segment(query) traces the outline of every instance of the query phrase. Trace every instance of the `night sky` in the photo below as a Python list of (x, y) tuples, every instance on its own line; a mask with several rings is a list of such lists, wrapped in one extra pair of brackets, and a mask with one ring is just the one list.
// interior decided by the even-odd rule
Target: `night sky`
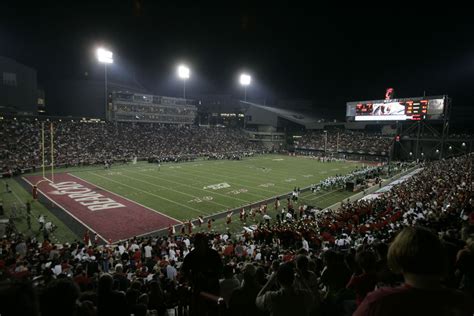
[(123, 0), (116, 3), (99, 1), (95, 4), (57, 2), (55, 7), (42, 3), (35, 7), (11, 3), (0, 10), (0, 55), (10, 57), (37, 69), (40, 83), (50, 80), (75, 79), (92, 79), (103, 80), (103, 68), (95, 62), (94, 47), (104, 45), (114, 51), (115, 62), (110, 75), (117, 80), (135, 78), (150, 92), (163, 95), (180, 96), (182, 86), (175, 75), (177, 63), (184, 61), (190, 66), (192, 73), (187, 88), (189, 94), (220, 93), (243, 94), (237, 83), (237, 75), (242, 70), (248, 70), (254, 77), (248, 92), (249, 98), (300, 98), (314, 100), (313, 111), (344, 115), (345, 101), (382, 99), (386, 87), (394, 87), (397, 97), (428, 95), (448, 94), (452, 97), (454, 106), (472, 106), (474, 102), (474, 19), (461, 11), (439, 6), (428, 13), (425, 8), (373, 9), (344, 7), (342, 1), (339, 8), (307, 7), (289, 9), (285, 7), (252, 7), (244, 5), (201, 7), (184, 7), (160, 5), (159, 1), (143, 0)]

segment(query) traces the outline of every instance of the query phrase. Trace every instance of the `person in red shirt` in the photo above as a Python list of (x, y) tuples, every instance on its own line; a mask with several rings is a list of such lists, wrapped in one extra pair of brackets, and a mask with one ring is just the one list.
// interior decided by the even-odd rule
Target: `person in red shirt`
[(84, 235), (83, 240), (85, 245), (88, 246), (89, 244), (90, 239), (89, 230), (86, 230)]
[(445, 249), (438, 236), (426, 228), (418, 227), (406, 227), (398, 235), (390, 246), (388, 254), (388, 264), (391, 269), (403, 275), (405, 284), (395, 288), (382, 288), (368, 294), (352, 316), (376, 316), (381, 315), (388, 316), (402, 315), (406, 316), (417, 315), (443, 316), (452, 315), (472, 316), (474, 312), (474, 304), (471, 298), (461, 292), (446, 288), (442, 285), (441, 280), (446, 273), (447, 259)]
[(364, 250), (357, 253), (355, 259), (357, 264), (362, 271), (362, 274), (358, 275), (353, 275), (347, 285), (347, 289), (352, 289), (356, 295), (356, 301), (357, 305), (361, 305), (360, 304), (368, 293), (373, 291), (377, 283), (376, 268), (376, 255), (371, 251)]
[(209, 219), (207, 223), (208, 229), (208, 231), (211, 231), (212, 229), (212, 221), (214, 220), (210, 219)]

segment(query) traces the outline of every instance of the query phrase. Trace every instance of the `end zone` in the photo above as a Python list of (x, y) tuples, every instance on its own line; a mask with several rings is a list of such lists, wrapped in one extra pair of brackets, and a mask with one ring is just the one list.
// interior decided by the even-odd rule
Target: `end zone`
[[(170, 226), (182, 223), (175, 219), (160, 213), (114, 193), (106, 190), (72, 175), (65, 173), (55, 174), (55, 183), (44, 181), (38, 183), (38, 192), (57, 205), (75, 219), (88, 229), (96, 233), (106, 242), (110, 241), (114, 242), (130, 238), (135, 236), (147, 234)], [(43, 176), (27, 176), (22, 178), (31, 186), (41, 180)]]

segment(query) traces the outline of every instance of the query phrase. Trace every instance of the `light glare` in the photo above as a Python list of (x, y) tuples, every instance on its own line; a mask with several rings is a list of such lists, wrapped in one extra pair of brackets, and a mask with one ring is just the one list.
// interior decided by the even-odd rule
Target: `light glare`
[(182, 79), (189, 79), (190, 75), (190, 70), (187, 66), (183, 65), (179, 65), (181, 66), (178, 66), (178, 76)]
[(240, 79), (240, 84), (245, 86), (250, 84), (251, 82), (251, 76), (246, 74), (241, 74)]
[(109, 63), (109, 64), (113, 63), (113, 53), (103, 48), (98, 48), (96, 54), (97, 52), (97, 58), (99, 62), (104, 63)]

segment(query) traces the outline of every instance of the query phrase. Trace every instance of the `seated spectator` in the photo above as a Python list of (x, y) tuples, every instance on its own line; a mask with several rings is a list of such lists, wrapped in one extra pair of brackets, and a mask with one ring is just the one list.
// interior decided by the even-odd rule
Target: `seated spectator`
[(27, 281), (2, 281), (0, 284), (0, 314), (4, 316), (9, 316), (28, 315), (35, 316), (39, 315), (39, 304), (37, 295), (32, 283)]
[(248, 263), (244, 266), (243, 273), (243, 283), (240, 287), (235, 289), (232, 293), (230, 297), (229, 304), (229, 311), (230, 315), (235, 316), (258, 316), (264, 314), (257, 307), (255, 302), (257, 295), (261, 288), (256, 281), (256, 267), (252, 264)]
[[(258, 294), (256, 300), (256, 304), (259, 309), (269, 312), (271, 316), (286, 315), (310, 315), (310, 312), (313, 308), (314, 301), (313, 294), (307, 284), (302, 283), (305, 287), (305, 289), (296, 288), (294, 284), (295, 276), (295, 271), (292, 263), (285, 263), (279, 266), (278, 273), (273, 273), (268, 281)], [(268, 291), (277, 281), (280, 289), (276, 291)]]
[(437, 236), (427, 229), (419, 227), (407, 227), (401, 231), (392, 243), (389, 249), (388, 258), (389, 266), (395, 271), (403, 274), (405, 282), (403, 286), (395, 288), (383, 288), (367, 295), (354, 314), (354, 316), (371, 315), (460, 315), (472, 315), (474, 311), (473, 302), (463, 293), (443, 287), (441, 280), (445, 273), (446, 263), (445, 249)]
[(469, 239), (466, 246), (458, 252), (457, 256), (456, 265), (458, 274), (461, 280), (460, 283), (460, 289), (474, 299), (474, 239)]
[(40, 294), (40, 307), (42, 316), (61, 316), (76, 315), (77, 309), (76, 301), (79, 297), (79, 288), (72, 280), (63, 278), (64, 279), (57, 279), (51, 282), (44, 291)]
[(356, 262), (358, 266), (362, 271), (362, 273), (358, 275), (354, 274), (347, 285), (347, 288), (353, 290), (356, 295), (356, 304), (359, 305), (363, 300), (368, 293), (373, 291), (377, 283), (377, 278), (375, 270), (376, 266), (376, 258), (375, 254), (371, 251), (364, 250), (357, 253), (356, 256)]
[(97, 314), (98, 316), (107, 315), (117, 315), (115, 316), (124, 315), (128, 315), (128, 311), (127, 304), (124, 293), (113, 290), (113, 280), (112, 276), (108, 274), (105, 274), (100, 277), (98, 285), (98, 299)]

